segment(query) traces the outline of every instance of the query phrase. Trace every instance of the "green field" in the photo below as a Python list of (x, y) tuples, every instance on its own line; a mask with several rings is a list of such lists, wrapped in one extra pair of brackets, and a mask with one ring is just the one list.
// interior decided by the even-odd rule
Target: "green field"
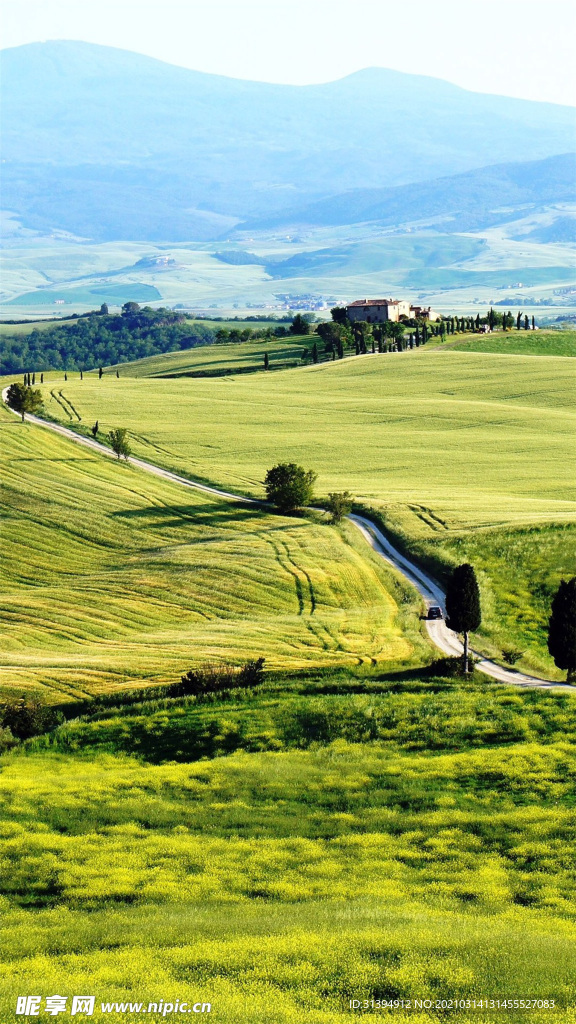
[(5, 625), (2, 649), (3, 686), (42, 691), (49, 700), (63, 700), (129, 685), (176, 681), (189, 665), (212, 660), (245, 660), (263, 655), (270, 667), (291, 668), (400, 661), (426, 649), (418, 631), (418, 602), (384, 569), (352, 527), (343, 534), (329, 525), (281, 517), (229, 503), (162, 481), (129, 466), (89, 452), (38, 427), (22, 425), (3, 409), (1, 415), (3, 507), (2, 609)]
[(69, 323), (75, 323), (75, 320), (62, 318), (62, 320), (55, 321), (50, 319), (40, 320), (30, 320), (25, 323), (15, 324), (8, 322), (0, 322), (0, 337), (4, 336), (21, 335), (29, 335), (33, 330), (44, 331), (54, 327)]
[[(390, 528), (436, 570), (471, 556), (482, 579), (485, 619), (480, 641), (485, 651), (497, 657), (510, 644), (524, 652), (523, 666), (559, 678), (546, 651), (545, 629), (551, 599), (561, 577), (574, 575), (576, 559), (575, 419), (576, 365), (562, 357), (501, 355), (429, 347), (405, 353), (361, 357), (277, 373), (240, 375), (215, 379), (163, 379), (86, 375), (84, 380), (52, 381), (45, 388), (47, 412), (64, 418), (63, 409), (51, 395), (63, 391), (88, 427), (98, 418), (102, 431), (121, 425), (129, 429), (135, 453), (163, 466), (255, 496), (263, 495), (261, 482), (267, 469), (277, 461), (297, 461), (318, 471), (318, 495), (345, 488), (381, 512)], [(164, 356), (146, 364), (156, 373), (193, 372), (193, 367), (221, 367), (230, 358), (253, 359), (251, 346), (215, 346), (197, 352)]]
[(576, 331), (571, 330), (561, 331), (548, 331), (542, 330), (537, 333), (521, 331), (498, 333), (492, 336), (474, 336), (463, 337), (454, 342), (445, 343), (451, 348), (463, 351), (471, 351), (497, 354), (520, 355), (538, 355), (576, 357)]
[[(170, 306), (181, 303), (221, 311), (251, 305), (260, 309), (279, 305), (279, 296), (310, 294), (339, 302), (367, 295), (397, 293), (416, 301), (421, 292), (436, 309), (439, 304), (448, 311), (461, 310), (480, 299), (485, 307), (521, 281), (520, 299), (523, 306), (546, 297), (558, 301), (553, 290), (574, 280), (574, 253), (569, 245), (513, 239), (520, 222), (510, 223), (504, 233), (499, 226), (479, 233), (436, 233), (416, 222), (404, 232), (383, 234), (380, 226), (367, 223), (346, 226), (311, 227), (300, 237), (274, 231), (259, 232), (237, 241), (174, 243), (170, 245), (121, 241), (95, 244), (51, 239), (13, 240), (4, 257), (2, 309), (6, 315), (57, 311), (53, 300), (66, 298), (68, 311), (82, 312), (106, 301), (120, 304), (132, 298), (139, 302), (137, 288), (145, 302), (155, 300)], [(254, 253), (257, 263), (239, 264), (234, 262), (240, 251)]]
[(26, 307), (44, 307), (53, 305), (58, 301), (64, 299), (67, 305), (77, 306), (96, 307), (100, 304), (107, 303), (120, 305), (128, 301), (134, 301), (142, 303), (161, 300), (162, 296), (156, 287), (146, 284), (135, 284), (127, 283), (122, 285), (115, 284), (73, 287), (68, 287), (59, 289), (43, 288), (35, 291), (22, 294), (6, 303), (5, 306)]
[[(572, 775), (575, 769), (576, 700), (573, 696), (514, 692), (473, 682), (465, 687), (442, 681), (373, 684), (374, 694), (352, 695), (359, 680), (340, 678), (340, 695), (299, 695), (297, 678), (275, 697), (202, 709), (188, 699), (110, 708), (56, 730), (51, 751), (43, 739), (4, 759), (0, 783), (4, 845), (3, 997), (8, 1009), (20, 991), (36, 987), (65, 994), (90, 990), (101, 1000), (157, 1001), (191, 998), (212, 1002), (214, 1015), (225, 1024), (343, 1024), (351, 1018), (349, 999), (554, 998), (558, 1010), (451, 1011), (450, 1020), (541, 1024), (576, 1020)], [(229, 756), (180, 764), (170, 762), (173, 743), (190, 744), (179, 760), (198, 758), (194, 718)], [(373, 1008), (364, 1019), (435, 1024), (440, 1015)], [(115, 750), (133, 743), (140, 760), (119, 756)]]

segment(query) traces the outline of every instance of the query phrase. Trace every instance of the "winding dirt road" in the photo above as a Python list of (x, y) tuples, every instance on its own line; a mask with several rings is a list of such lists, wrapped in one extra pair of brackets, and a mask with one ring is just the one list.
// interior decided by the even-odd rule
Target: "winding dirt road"
[[(378, 526), (366, 517), (352, 513), (348, 518), (359, 530), (370, 545), (381, 557), (398, 571), (419, 591), (427, 607), (438, 604), (445, 613), (445, 595), (437, 582), (423, 570), (396, 549)], [(552, 682), (503, 667), (487, 659), (481, 659), (476, 666), (479, 671), (504, 684), (532, 688), (558, 689), (576, 691), (576, 687), (565, 683)], [(191, 480), (141, 459), (131, 456), (126, 460), (136, 467), (177, 484), (232, 501), (261, 506), (263, 502), (222, 490)], [(458, 635), (449, 629), (443, 619), (426, 620), (427, 630), (434, 645), (447, 656), (462, 655), (463, 647)], [(28, 414), (27, 421), (47, 429), (110, 458), (116, 458), (111, 449), (93, 439), (81, 436), (65, 426)], [(2, 391), (2, 399), (5, 404), (7, 388)]]

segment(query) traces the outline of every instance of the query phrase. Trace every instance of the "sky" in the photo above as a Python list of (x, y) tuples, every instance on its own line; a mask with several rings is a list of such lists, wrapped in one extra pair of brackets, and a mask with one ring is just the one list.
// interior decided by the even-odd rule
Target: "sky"
[(573, 53), (576, 30), (576, 5), (573, 0), (0, 0), (3, 21), (0, 36), (2, 48), (51, 39), (75, 39), (131, 50), (188, 68), (240, 78), (300, 85), (334, 80), (366, 67), (377, 66), (442, 78), (471, 90), (576, 106), (576, 64)]

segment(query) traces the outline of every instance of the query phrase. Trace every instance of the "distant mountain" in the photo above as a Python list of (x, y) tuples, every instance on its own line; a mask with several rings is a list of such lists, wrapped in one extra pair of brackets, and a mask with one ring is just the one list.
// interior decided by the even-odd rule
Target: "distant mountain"
[[(524, 207), (538, 207), (551, 203), (576, 201), (576, 153), (568, 153), (538, 161), (518, 162), (486, 167), (465, 173), (424, 182), (391, 188), (351, 190), (305, 206), (284, 211), (277, 215), (241, 224), (242, 231), (302, 225), (333, 226), (375, 221), (385, 227), (414, 222), (432, 221), (442, 231), (468, 231), (515, 219)], [(532, 234), (541, 241), (571, 240), (541, 236)]]
[(576, 148), (573, 108), (473, 93), (439, 80), (373, 67), (328, 84), (299, 87), (243, 81), (191, 71), (130, 52), (78, 42), (62, 41), (31, 44), (2, 52), (3, 204), (28, 227), (43, 230), (57, 229), (98, 240), (124, 239), (173, 241), (224, 237), (238, 221), (263, 217), (353, 189), (373, 189), (429, 180), (498, 162), (535, 160)]

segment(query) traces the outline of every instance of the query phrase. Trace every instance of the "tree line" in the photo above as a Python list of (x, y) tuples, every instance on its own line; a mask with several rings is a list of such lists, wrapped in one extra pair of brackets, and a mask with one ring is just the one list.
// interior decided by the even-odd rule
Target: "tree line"
[(184, 314), (164, 308), (140, 307), (136, 302), (124, 304), (120, 315), (109, 315), (105, 305), (97, 312), (92, 312), (71, 322), (55, 324), (41, 331), (35, 329), (26, 335), (1, 335), (0, 340), (0, 374), (25, 373), (49, 370), (87, 370), (102, 366), (131, 361), (162, 353), (214, 343), (216, 336), (215, 330), (187, 319)]

